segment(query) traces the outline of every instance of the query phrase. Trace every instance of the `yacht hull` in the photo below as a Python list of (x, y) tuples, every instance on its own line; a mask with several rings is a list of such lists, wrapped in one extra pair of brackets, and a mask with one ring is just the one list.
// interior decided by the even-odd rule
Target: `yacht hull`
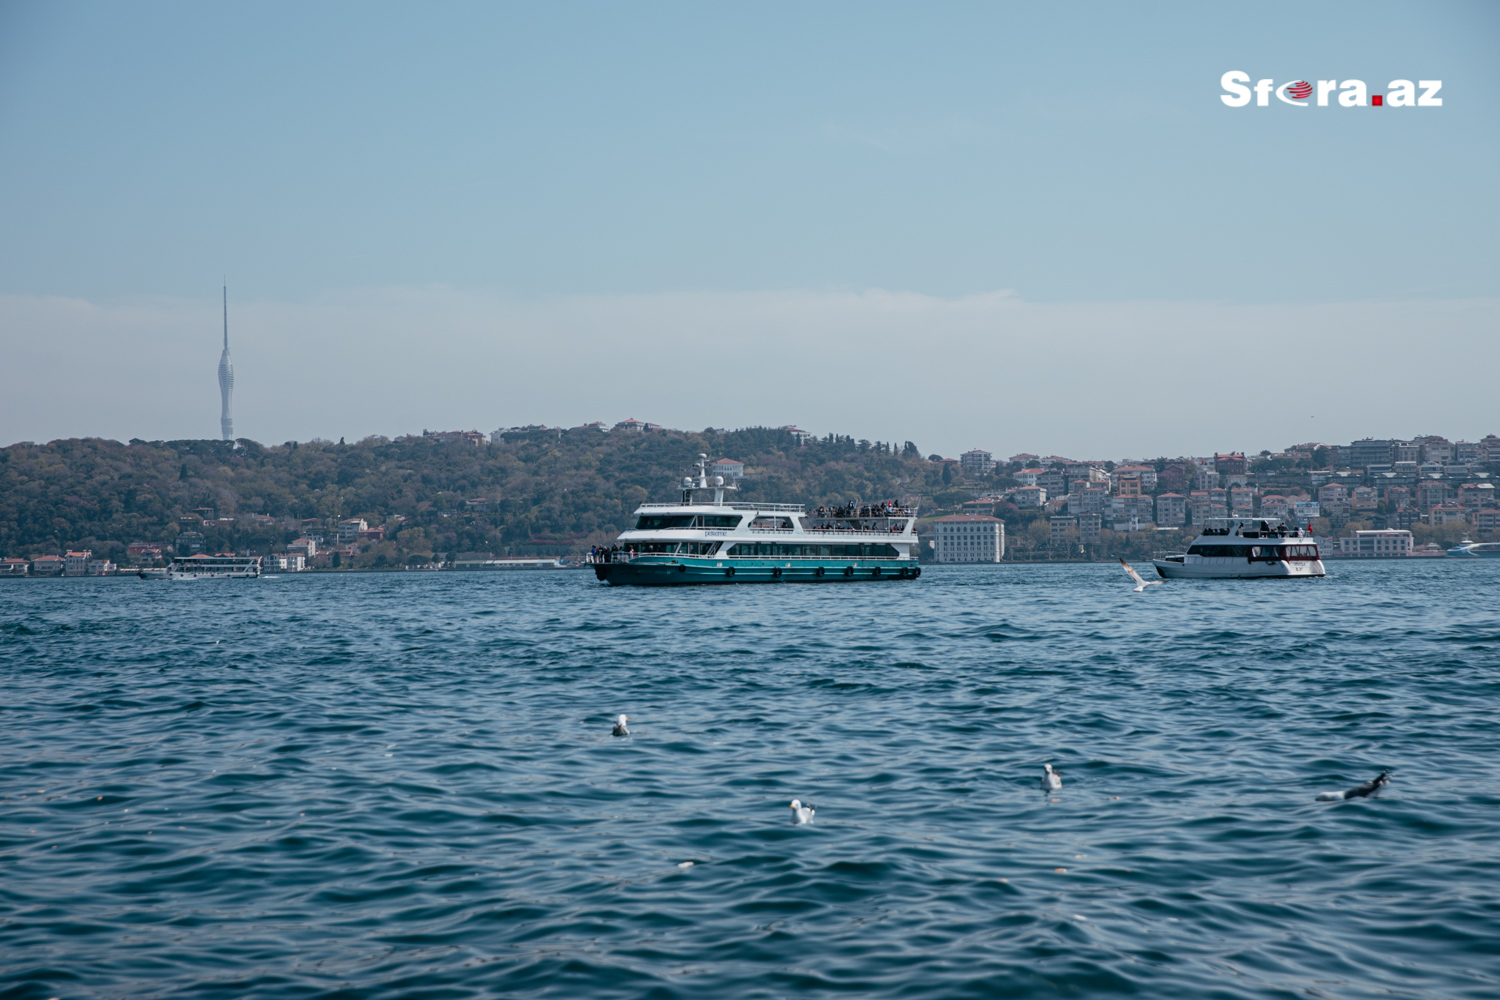
[(911, 561), (887, 562), (851, 562), (808, 560), (719, 559), (701, 560), (680, 559), (652, 560), (648, 557), (638, 557), (632, 561), (595, 563), (593, 567), (598, 580), (614, 585), (665, 586), (695, 584), (780, 583), (846, 583), (916, 579), (921, 573), (920, 567)]
[(1311, 578), (1327, 575), (1321, 559), (1249, 563), (1246, 559), (1226, 558), (1205, 559), (1197, 562), (1185, 563), (1163, 560), (1153, 561), (1158, 573), (1163, 579), (1247, 579), (1270, 578)]

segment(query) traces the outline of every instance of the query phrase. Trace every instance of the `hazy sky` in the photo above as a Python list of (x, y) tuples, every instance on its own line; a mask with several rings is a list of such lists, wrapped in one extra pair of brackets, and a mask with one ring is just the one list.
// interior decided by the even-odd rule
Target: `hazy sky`
[[(1500, 5), (749, 5), (58, 4), (0, 4), (0, 442), (80, 435), (157, 438), (218, 436), (219, 280), (229, 276), (238, 434), (264, 441), (636, 417), (688, 428), (762, 423), (901, 440), (950, 455), (972, 446), (1104, 457), (1268, 447), (1360, 436), (1500, 432), (1493, 378), (1500, 356)], [(1442, 79), (1442, 108), (1225, 107), (1218, 80), (1228, 69), (1275, 80), (1361, 79), (1381, 93), (1392, 79)]]

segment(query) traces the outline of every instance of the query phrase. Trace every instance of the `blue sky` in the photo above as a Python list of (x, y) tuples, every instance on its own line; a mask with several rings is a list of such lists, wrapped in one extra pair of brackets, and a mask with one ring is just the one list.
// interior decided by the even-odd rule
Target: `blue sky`
[[(1485, 409), (1445, 399), (1406, 411), (1372, 395), (1362, 356), (1374, 342), (1327, 310), (1366, 317), (1401, 354), (1403, 316), (1415, 354), (1494, 370), (1500, 351), (1478, 334), (1494, 316), (1500, 266), (1500, 8), (1490, 4), (1234, 5), (540, 5), (4, 4), (0, 21), (0, 338), (27, 345), (27, 380), (59, 377), (83, 350), (110, 355), (101, 378), (140, 357), (175, 379), (206, 371), (207, 418), (175, 401), (41, 415), (28, 398), (0, 404), (0, 438), (210, 436), (216, 431), (217, 287), (227, 273), (236, 317), (240, 432), (263, 440), (402, 432), (453, 422), (479, 426), (637, 417), (691, 426), (797, 422), (812, 429), (929, 440), (931, 450), (1190, 451), (1211, 448), (1234, 424), (1138, 431), (1139, 447), (1099, 409), (1073, 406), (1044, 418), (1015, 381), (1042, 379), (1090, 395), (1192, 373), (1192, 353), (1231, 336), (1303, 346), (1325, 367), (1329, 439), (1356, 433), (1487, 433)], [(830, 325), (817, 317), (874, 293), (929, 303), (881, 334), (903, 352), (900, 370), (859, 369), (890, 388), (912, 373), (906, 429), (862, 393), (750, 354), (724, 384), (791, 381), (809, 391), (684, 400), (653, 385), (653, 370), (692, 373), (651, 332), (714, 326), (716, 300), (739, 345), (758, 335), (733, 320), (747, 300), (781, 303), (764, 335), (858, 335), (857, 309)], [(1273, 79), (1443, 79), (1443, 108), (1225, 108), (1217, 81), (1230, 68)], [(257, 396), (251, 385), (353, 350), (369, 352), (357, 385), (336, 378), (309, 393)], [(1001, 293), (1057, 320), (948, 329), (949, 305)], [(943, 387), (943, 350), (971, 346), (993, 366), (982, 388)], [(1295, 428), (1272, 406), (1241, 415), (1239, 447), (1275, 447)], [(468, 356), (463, 406), (439, 387), (411, 398), (411, 380), (456, 378), (412, 353)], [(504, 360), (530, 349), (544, 327), (554, 356), (516, 372)], [(621, 371), (638, 391), (588, 392), (588, 377)], [(395, 324), (389, 302), (419, 292), (426, 306)], [(1172, 326), (1187, 307), (1207, 310), (1198, 333)], [(365, 405), (400, 386), (409, 409)], [(1183, 403), (1213, 406), (1216, 391), (1187, 386)], [(276, 358), (271, 343), (302, 345)]]

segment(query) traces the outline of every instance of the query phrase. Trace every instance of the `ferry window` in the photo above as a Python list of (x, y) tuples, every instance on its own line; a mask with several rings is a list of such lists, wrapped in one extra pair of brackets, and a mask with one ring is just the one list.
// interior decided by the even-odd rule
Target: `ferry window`
[(656, 530), (687, 527), (691, 526), (694, 519), (694, 515), (647, 515), (639, 518), (635, 530)]
[(702, 528), (736, 528), (739, 524), (742, 518), (737, 515), (700, 515)]

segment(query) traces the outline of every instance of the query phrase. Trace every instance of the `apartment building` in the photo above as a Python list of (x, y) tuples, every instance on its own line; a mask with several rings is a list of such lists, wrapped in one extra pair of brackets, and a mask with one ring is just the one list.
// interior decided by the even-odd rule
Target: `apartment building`
[(1155, 499), (1155, 522), (1158, 527), (1181, 527), (1185, 525), (1187, 512), (1187, 499), (1180, 494), (1168, 492), (1158, 495)]
[(981, 476), (990, 474), (996, 468), (992, 453), (979, 449), (973, 449), (960, 455), (960, 467), (967, 476)]

